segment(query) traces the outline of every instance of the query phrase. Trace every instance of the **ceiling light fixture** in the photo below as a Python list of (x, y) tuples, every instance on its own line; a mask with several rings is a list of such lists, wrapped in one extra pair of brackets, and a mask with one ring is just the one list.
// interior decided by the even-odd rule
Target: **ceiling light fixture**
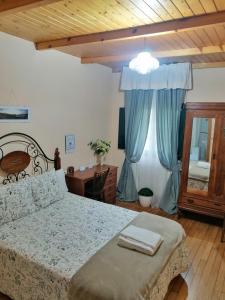
[(137, 56), (130, 61), (129, 66), (130, 69), (135, 71), (139, 73), (144, 75), (151, 72), (155, 70), (159, 67), (159, 63), (158, 59), (154, 58), (150, 53), (151, 52), (140, 52)]

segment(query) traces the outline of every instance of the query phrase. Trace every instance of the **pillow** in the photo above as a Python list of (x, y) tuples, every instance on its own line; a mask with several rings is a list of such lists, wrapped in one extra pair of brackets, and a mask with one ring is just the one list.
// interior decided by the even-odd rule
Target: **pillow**
[(31, 182), (32, 189), (34, 201), (35, 205), (39, 208), (44, 208), (55, 202), (63, 199), (65, 195), (65, 191), (62, 188), (57, 177), (55, 170), (51, 170), (53, 171), (43, 173), (43, 174), (37, 176), (33, 176)]
[(30, 183), (30, 180), (23, 179), (16, 183), (12, 183), (5, 185), (0, 186), (0, 225), (3, 225), (5, 223), (16, 220), (25, 216), (35, 211), (36, 209), (33, 199), (32, 191)]
[(56, 175), (59, 183), (61, 187), (64, 192), (68, 192), (68, 188), (65, 180), (65, 174), (63, 169), (59, 169), (61, 170), (56, 170)]

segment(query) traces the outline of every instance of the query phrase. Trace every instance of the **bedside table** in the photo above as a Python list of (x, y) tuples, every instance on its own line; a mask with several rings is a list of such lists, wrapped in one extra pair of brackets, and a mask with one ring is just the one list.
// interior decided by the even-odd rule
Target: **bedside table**
[(105, 169), (110, 168), (105, 184), (104, 191), (105, 203), (115, 204), (116, 200), (117, 180), (117, 169), (119, 169), (115, 166), (107, 165), (103, 165), (101, 166), (94, 166), (93, 168), (89, 169), (85, 169), (84, 171), (80, 171), (78, 170), (71, 174), (66, 174), (66, 181), (68, 188), (69, 192), (83, 196), (85, 196), (85, 184), (89, 181), (93, 179), (96, 171), (100, 171)]

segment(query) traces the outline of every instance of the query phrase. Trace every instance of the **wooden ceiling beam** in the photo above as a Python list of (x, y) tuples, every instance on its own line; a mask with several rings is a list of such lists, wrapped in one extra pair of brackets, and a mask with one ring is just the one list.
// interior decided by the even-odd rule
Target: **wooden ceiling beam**
[(156, 23), (135, 27), (116, 30), (101, 32), (83, 35), (75, 36), (53, 40), (40, 42), (36, 43), (36, 49), (40, 50), (52, 48), (56, 48), (66, 46), (82, 44), (90, 43), (99, 42), (110, 40), (115, 40), (131, 38), (142, 36), (157, 35), (167, 33), (184, 31), (207, 26), (218, 24), (225, 23), (225, 11), (218, 12), (204, 15), (194, 16), (175, 20), (165, 21), (167, 22)]
[[(199, 69), (216, 68), (225, 68), (225, 61), (220, 61), (222, 62), (216, 62), (200, 63), (193, 63), (192, 66), (193, 69)], [(112, 72), (114, 73), (118, 73), (122, 72), (122, 64), (121, 66), (115, 67), (112, 68)]]
[(225, 66), (225, 61), (223, 62), (216, 62), (200, 63), (196, 63), (192, 64), (193, 68), (196, 69), (212, 68), (224, 68)]
[(0, 17), (3, 16), (14, 13), (19, 12), (30, 9), (50, 4), (61, 1), (62, 0), (0, 0)]
[[(225, 43), (224, 45), (210, 46), (199, 48), (191, 48), (175, 50), (160, 51), (156, 52), (151, 52), (152, 56), (159, 58), (179, 57), (186, 56), (200, 55), (209, 54), (224, 53), (225, 51)], [(81, 59), (81, 63), (86, 64), (97, 63), (102, 64), (106, 63), (125, 62), (130, 60), (135, 57), (138, 53), (134, 53), (130, 54), (127, 54), (115, 56), (111, 56), (91, 57), (82, 57)]]

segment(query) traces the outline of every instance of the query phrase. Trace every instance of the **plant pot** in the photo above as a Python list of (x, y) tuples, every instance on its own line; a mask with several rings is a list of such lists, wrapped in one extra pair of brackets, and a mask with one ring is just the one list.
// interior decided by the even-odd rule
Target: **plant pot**
[(139, 201), (142, 207), (149, 207), (151, 204), (153, 196), (143, 196), (139, 195)]

